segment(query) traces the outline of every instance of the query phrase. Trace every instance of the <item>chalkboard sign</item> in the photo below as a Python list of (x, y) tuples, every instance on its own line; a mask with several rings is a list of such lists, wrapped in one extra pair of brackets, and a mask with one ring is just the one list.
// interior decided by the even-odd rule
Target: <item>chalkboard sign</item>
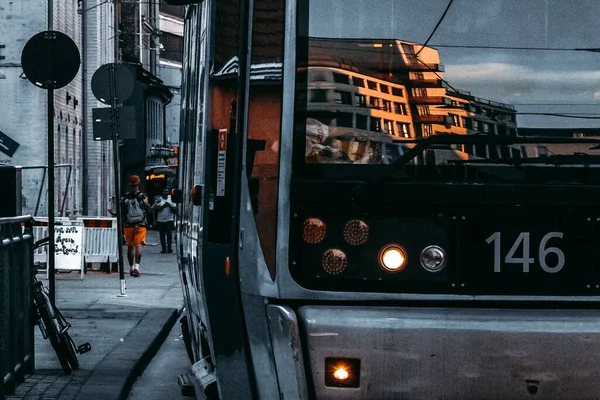
[(83, 265), (83, 254), (84, 250), (83, 235), (84, 225), (79, 221), (65, 221), (65, 225), (55, 225), (54, 229), (55, 233), (55, 269), (58, 271), (81, 271), (81, 279), (83, 279), (84, 270)]

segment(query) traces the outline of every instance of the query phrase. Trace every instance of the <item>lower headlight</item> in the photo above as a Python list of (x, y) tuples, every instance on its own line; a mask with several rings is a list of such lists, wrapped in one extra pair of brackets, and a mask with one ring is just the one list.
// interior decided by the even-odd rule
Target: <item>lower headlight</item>
[(407, 261), (407, 253), (405, 249), (401, 246), (397, 244), (389, 244), (382, 248), (379, 254), (379, 261), (382, 268), (389, 272), (397, 272), (402, 271), (406, 267)]
[(432, 245), (425, 248), (421, 253), (420, 258), (420, 262), (424, 269), (430, 272), (438, 272), (443, 269), (446, 263), (446, 255), (443, 249), (438, 246)]

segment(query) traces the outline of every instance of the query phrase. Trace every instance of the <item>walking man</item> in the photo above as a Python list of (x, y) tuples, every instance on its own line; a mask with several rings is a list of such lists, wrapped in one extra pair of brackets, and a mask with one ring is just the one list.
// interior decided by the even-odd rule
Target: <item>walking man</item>
[(159, 232), (162, 249), (161, 253), (172, 253), (172, 233), (174, 228), (175, 214), (177, 207), (171, 200), (168, 189), (166, 187), (162, 193), (160, 198), (156, 200), (153, 206), (154, 209), (157, 213), (156, 221)]
[(142, 253), (142, 249), (146, 239), (147, 214), (150, 210), (147, 195), (139, 190), (140, 178), (136, 174), (129, 177), (129, 184), (131, 191), (126, 193), (121, 203), (124, 226), (124, 233), (126, 242), (128, 249), (128, 260), (130, 267), (130, 275), (136, 277), (140, 277), (140, 265)]

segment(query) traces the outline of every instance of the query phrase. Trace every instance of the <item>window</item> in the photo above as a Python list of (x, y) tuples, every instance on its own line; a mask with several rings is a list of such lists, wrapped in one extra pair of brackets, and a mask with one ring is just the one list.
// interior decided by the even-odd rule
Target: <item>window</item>
[(411, 60), (415, 60), (415, 55), (414, 46), (409, 44), (403, 43), (402, 44), (402, 49), (407, 58)]
[(389, 93), (389, 88), (388, 86), (384, 84), (380, 84), (380, 91), (383, 93), (387, 93), (385, 94)]
[(409, 124), (400, 122), (396, 122), (398, 134), (399, 135), (404, 137), (407, 138), (410, 136), (409, 133)]
[(375, 108), (379, 108), (381, 104), (380, 101), (382, 99), (376, 98), (378, 97), (371, 96), (370, 98), (370, 102), (371, 106)]
[(183, 62), (183, 37), (166, 32), (161, 32), (160, 40), (162, 45), (164, 49), (160, 53), (160, 57), (165, 59), (174, 61), (179, 62)]
[(311, 89), (309, 94), (310, 98), (309, 102), (328, 102), (327, 95), (328, 90), (317, 89), (313, 89), (312, 91)]
[(354, 77), (352, 77), (352, 81), (354, 86), (361, 87), (365, 87), (364, 80), (365, 79)]
[(403, 89), (394, 87), (392, 87), (392, 94), (396, 96), (403, 97), (404, 97)]
[(339, 104), (353, 105), (352, 104), (352, 94), (349, 92), (339, 91), (335, 91), (334, 94), (334, 101)]
[(462, 126), (466, 128), (467, 128), (467, 118), (463, 117), (461, 117)]
[(341, 73), (333, 72), (333, 76), (334, 82), (338, 83), (347, 84), (349, 83), (349, 76)]
[(424, 80), (424, 74), (421, 72), (414, 72), (413, 74), (414, 80)]
[(362, 129), (366, 130), (367, 128), (367, 123), (368, 117), (365, 115), (356, 114), (356, 128), (358, 129)]
[(379, 118), (370, 117), (370, 130), (373, 131), (377, 132), (381, 132), (382, 128), (381, 123), (381, 119)]
[(425, 116), (430, 115), (430, 110), (429, 105), (418, 105), (417, 108), (418, 114), (422, 116)]
[(355, 95), (356, 104), (361, 107), (366, 107), (367, 101), (366, 95), (356, 94)]
[(458, 115), (452, 114), (450, 114), (448, 115), (452, 117), (452, 124), (455, 126), (460, 127), (460, 123)]
[(413, 95), (416, 97), (428, 97), (427, 94), (427, 89), (425, 88), (414, 88), (413, 91)]
[(479, 121), (473, 120), (472, 121), (472, 128), (473, 130), (477, 130), (477, 132), (480, 128), (480, 126)]
[(338, 113), (337, 116), (336, 121), (336, 125), (339, 127), (353, 127), (353, 114), (351, 113)]
[(377, 83), (372, 81), (367, 81), (368, 87), (369, 89), (373, 90), (377, 90)]
[(423, 125), (423, 137), (428, 137), (432, 135), (433, 135), (433, 130), (432, 125)]
[(385, 132), (389, 134), (390, 135), (395, 135), (394, 125), (393, 121), (389, 120), (384, 120), (384, 124), (385, 128), (384, 127)]
[(391, 102), (388, 100), (383, 100), (383, 106), (384, 110), (388, 112), (392, 112)]

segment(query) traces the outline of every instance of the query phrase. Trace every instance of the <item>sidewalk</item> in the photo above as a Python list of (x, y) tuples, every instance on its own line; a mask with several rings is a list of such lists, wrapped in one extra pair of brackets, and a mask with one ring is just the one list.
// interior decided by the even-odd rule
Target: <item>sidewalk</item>
[[(158, 231), (149, 231), (142, 258), (139, 278), (129, 277), (129, 267), (125, 257), (126, 297), (120, 297), (120, 282), (118, 273), (107, 274), (94, 271), (88, 272), (82, 281), (78, 272), (56, 275), (56, 304), (73, 327), (69, 331), (77, 346), (88, 341), (93, 349), (85, 354), (79, 355), (80, 369), (69, 375), (64, 375), (49, 341), (43, 339), (37, 327), (35, 327), (35, 373), (18, 386), (15, 394), (6, 399), (95, 399), (110, 400), (125, 399), (134, 382), (148, 364), (167, 336), (171, 328), (177, 321), (183, 302), (182, 292), (175, 254), (160, 254)], [(38, 278), (47, 286), (46, 274), (39, 274)]]

